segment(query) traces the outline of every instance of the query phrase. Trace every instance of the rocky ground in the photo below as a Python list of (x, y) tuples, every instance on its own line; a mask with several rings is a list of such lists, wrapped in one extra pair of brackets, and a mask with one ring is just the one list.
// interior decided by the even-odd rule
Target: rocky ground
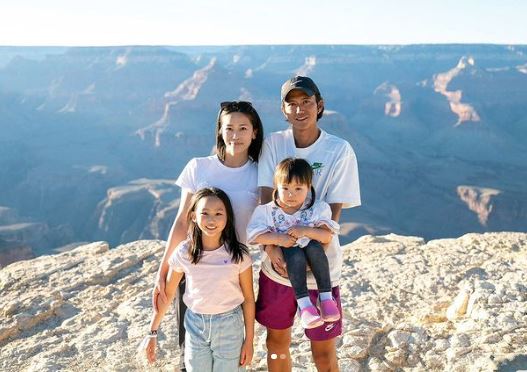
[[(527, 369), (527, 234), (518, 233), (467, 234), (459, 239), (443, 239), (426, 242), (421, 238), (392, 235), (363, 237), (343, 248), (345, 259), (341, 287), (345, 317), (345, 331), (337, 343), (341, 371), (482, 371)], [(0, 270), (0, 371), (104, 370), (109, 371), (154, 370), (172, 371), (178, 362), (177, 338), (173, 312), (165, 318), (160, 337), (161, 350), (158, 362), (149, 367), (136, 349), (149, 326), (151, 286), (163, 248), (162, 241), (138, 241), (112, 249), (104, 242), (92, 243), (65, 253), (14, 263)], [(309, 345), (297, 323), (294, 329), (292, 352), (295, 370), (315, 371), (309, 352)], [(255, 355), (251, 370), (266, 371), (264, 332), (258, 325), (256, 333)], [(253, 257), (258, 267), (258, 254), (254, 253)]]

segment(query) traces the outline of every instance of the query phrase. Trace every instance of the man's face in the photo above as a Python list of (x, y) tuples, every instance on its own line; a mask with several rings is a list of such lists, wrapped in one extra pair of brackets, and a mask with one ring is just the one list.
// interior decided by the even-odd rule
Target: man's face
[(321, 101), (317, 104), (315, 95), (309, 96), (301, 90), (295, 89), (290, 92), (286, 97), (282, 106), (282, 110), (288, 122), (292, 125), (294, 129), (301, 130), (311, 129), (317, 127), (317, 116), (323, 106), (323, 101)]

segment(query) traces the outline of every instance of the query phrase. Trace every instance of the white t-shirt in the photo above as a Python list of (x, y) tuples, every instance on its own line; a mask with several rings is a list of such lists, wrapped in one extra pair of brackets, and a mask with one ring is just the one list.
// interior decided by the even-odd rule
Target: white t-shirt
[[(285, 213), (274, 201), (259, 206), (255, 209), (247, 228), (247, 239), (250, 244), (257, 244), (253, 241), (260, 235), (269, 232), (286, 233), (288, 229), (296, 225), (314, 227), (326, 226), (333, 234), (338, 234), (340, 225), (331, 219), (331, 210), (329, 205), (323, 201), (317, 200), (310, 208), (302, 208), (292, 214)], [(297, 241), (297, 245), (304, 248), (308, 243), (310, 239), (305, 237), (300, 237)]]
[[(318, 139), (310, 146), (306, 148), (296, 148), (292, 130), (288, 130), (272, 133), (265, 139), (258, 165), (258, 187), (273, 187), (273, 178), (276, 165), (282, 160), (288, 157), (302, 158), (308, 161), (313, 169), (313, 186), (315, 190), (317, 200), (322, 200), (329, 204), (334, 203), (342, 203), (344, 209), (361, 205), (357, 160), (351, 145), (346, 141), (322, 130)], [(340, 278), (342, 262), (342, 254), (337, 235), (334, 235), (326, 251), (329, 263), (332, 286), (337, 286)], [(280, 276), (272, 267), (269, 258), (264, 254), (262, 262), (262, 269), (266, 275), (276, 282), (290, 286), (289, 280)], [(317, 288), (313, 275), (308, 275), (308, 288), (313, 289)]]
[(237, 168), (226, 167), (215, 155), (206, 157), (200, 157), (191, 159), (187, 164), (176, 181), (176, 184), (182, 188), (194, 193), (205, 187), (215, 187), (225, 191), (231, 202), (235, 216), (235, 226), (239, 241), (245, 244), (246, 240), (246, 228), (251, 215), (258, 203), (257, 177), (258, 177), (257, 163), (250, 160), (242, 166)]
[(232, 262), (231, 255), (224, 245), (212, 251), (204, 251), (200, 261), (196, 264), (191, 263), (188, 253), (189, 241), (185, 240), (179, 244), (169, 259), (169, 265), (175, 272), (184, 272), (186, 277), (183, 301), (193, 312), (203, 314), (217, 314), (229, 311), (243, 303), (244, 299), (238, 276), (252, 265), (250, 256), (244, 255), (243, 260), (238, 263)]

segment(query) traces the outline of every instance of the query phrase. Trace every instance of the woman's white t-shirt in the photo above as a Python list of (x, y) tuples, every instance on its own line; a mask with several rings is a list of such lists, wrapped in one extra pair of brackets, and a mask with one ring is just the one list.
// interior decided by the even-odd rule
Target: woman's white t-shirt
[(185, 273), (185, 292), (182, 300), (192, 312), (203, 314), (217, 314), (229, 311), (243, 303), (244, 299), (239, 280), (239, 275), (250, 267), (252, 263), (250, 256), (244, 254), (243, 260), (237, 263), (232, 262), (231, 255), (223, 245), (213, 251), (204, 251), (200, 261), (196, 264), (191, 263), (188, 253), (189, 241), (185, 240), (179, 244), (169, 259), (169, 264), (172, 270)]
[(257, 163), (249, 160), (243, 166), (236, 168), (227, 167), (220, 161), (216, 155), (205, 157), (192, 158), (187, 164), (176, 181), (176, 184), (183, 189), (187, 189), (190, 193), (195, 193), (199, 190), (206, 187), (216, 187), (226, 192), (232, 204), (235, 216), (235, 226), (239, 241), (246, 244), (246, 228), (250, 218), (254, 210), (258, 204), (258, 193), (257, 186), (258, 172)]

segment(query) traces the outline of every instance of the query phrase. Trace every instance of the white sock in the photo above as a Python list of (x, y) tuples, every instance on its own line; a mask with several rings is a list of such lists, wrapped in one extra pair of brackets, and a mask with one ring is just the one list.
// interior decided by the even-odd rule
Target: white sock
[(319, 294), (320, 300), (320, 301), (329, 300), (333, 298), (332, 293), (333, 292), (322, 292)]
[(310, 306), (313, 306), (313, 304), (310, 299), (309, 296), (307, 296), (297, 299), (298, 308), (299, 306), (300, 310), (302, 310)]

